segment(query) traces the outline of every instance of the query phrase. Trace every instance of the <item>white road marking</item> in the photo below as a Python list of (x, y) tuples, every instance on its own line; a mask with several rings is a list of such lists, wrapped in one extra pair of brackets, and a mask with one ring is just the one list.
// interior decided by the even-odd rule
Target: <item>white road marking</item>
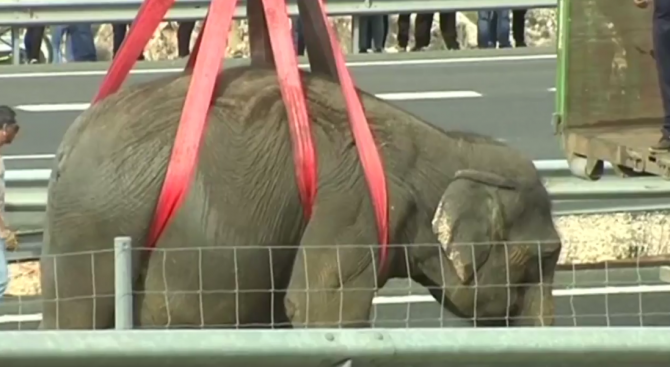
[[(434, 59), (400, 60), (370, 61), (347, 62), (346, 65), (350, 67), (367, 67), (390, 66), (424, 65), (445, 64), (478, 63), (487, 62), (524, 61), (545, 60), (549, 60), (557, 58), (555, 54), (545, 54), (543, 55), (500, 56), (490, 57), (477, 57)], [(55, 77), (72, 77), (101, 76), (106, 74), (108, 70), (91, 70), (89, 71), (63, 71), (18, 73), (0, 74), (0, 79), (34, 78)], [(164, 68), (160, 69), (135, 69), (130, 71), (131, 74), (136, 75), (165, 74), (180, 72), (184, 68)], [(309, 64), (299, 64), (299, 67), (306, 68)]]
[(0, 323), (22, 322), (41, 321), (42, 319), (42, 313), (34, 313), (36, 314), (15, 315), (11, 315), (9, 314), (0, 316)]
[(15, 169), (11, 170), (6, 170), (4, 178), (6, 182), (29, 181), (31, 182), (37, 180), (49, 180), (51, 173), (51, 169)]
[[(443, 99), (466, 98), (471, 98), (482, 97), (482, 94), (472, 91), (429, 91), (425, 92), (412, 92), (390, 93), (380, 93), (375, 95), (381, 99), (396, 101), (407, 100), (422, 100)], [(90, 105), (90, 103), (60, 103), (56, 104), (28, 104), (15, 106), (15, 110), (20, 110), (26, 112), (68, 112), (85, 111)]]
[(83, 111), (87, 109), (90, 105), (90, 103), (61, 103), (59, 104), (35, 104), (21, 105), (15, 106), (15, 109), (27, 112), (64, 112)]
[[(651, 293), (657, 293), (670, 292), (670, 285), (640, 285), (636, 286), (606, 287), (554, 289), (552, 294), (557, 297), (574, 296), (605, 295), (624, 294)], [(373, 299), (373, 304), (399, 304), (422, 303), (427, 303), (436, 302), (431, 295), (408, 295), (406, 296), (378, 296)], [(40, 321), (42, 317), (41, 313), (18, 315), (4, 315), (0, 316), (0, 323)]]
[(25, 155), (8, 155), (2, 156), (3, 160), (7, 161), (28, 160), (42, 160), (51, 159), (55, 158), (55, 154), (29, 154)]
[[(559, 289), (553, 290), (553, 295), (557, 297), (574, 296), (604, 295), (623, 294), (650, 293), (657, 293), (670, 292), (670, 285), (640, 285), (636, 286), (608, 287), (573, 288)], [(393, 304), (416, 303), (426, 303), (435, 302), (434, 298), (430, 295), (409, 295), (405, 296), (378, 296), (373, 299), (373, 304)]]
[(554, 87), (550, 88), (548, 88), (548, 91), (551, 92), (556, 92), (556, 88)]
[(465, 98), (473, 98), (482, 97), (482, 94), (472, 91), (434, 91), (432, 92), (412, 92), (390, 93), (384, 93), (376, 94), (377, 97), (384, 100), (393, 101), (425, 100), (442, 99)]

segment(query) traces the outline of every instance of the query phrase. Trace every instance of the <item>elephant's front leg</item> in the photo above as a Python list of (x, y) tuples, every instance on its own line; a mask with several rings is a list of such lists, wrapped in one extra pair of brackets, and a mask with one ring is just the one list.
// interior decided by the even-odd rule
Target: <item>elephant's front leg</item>
[(553, 285), (555, 269), (558, 260), (559, 250), (554, 253), (540, 260), (541, 266), (533, 267), (526, 282), (529, 285), (524, 289), (519, 311), (516, 316), (513, 324), (516, 326), (553, 326), (555, 321), (555, 299), (553, 295)]
[[(356, 214), (348, 218), (345, 225), (339, 219), (347, 215), (347, 207), (341, 207), (315, 212), (304, 235), (294, 263), (291, 279), (285, 301), (287, 313), (294, 327), (315, 327), (328, 328), (351, 327), (369, 327), (370, 309), (376, 289), (376, 273), (378, 248), (374, 222), (364, 223), (356, 219)], [(354, 245), (365, 243), (373, 245)]]

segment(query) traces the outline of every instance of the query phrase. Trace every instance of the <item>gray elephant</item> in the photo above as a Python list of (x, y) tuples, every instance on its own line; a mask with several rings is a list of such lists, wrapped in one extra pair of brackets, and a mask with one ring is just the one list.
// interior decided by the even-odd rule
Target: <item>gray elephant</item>
[[(506, 145), (478, 135), (442, 131), (366, 93), (359, 92), (385, 166), (389, 199), (390, 248), (386, 270), (380, 273), (376, 261), (379, 251), (373, 208), (350, 130), (345, 104), (337, 84), (322, 76), (302, 73), (318, 158), (318, 191), (311, 219), (305, 221), (296, 182), (287, 116), (274, 69), (244, 67), (225, 70), (219, 80), (192, 185), (183, 204), (151, 252), (143, 251), (190, 80), (185, 74), (127, 87), (84, 112), (67, 131), (59, 149), (49, 187), (42, 266), (43, 314), (42, 329), (107, 328), (113, 326), (113, 237), (125, 234), (133, 238), (136, 322), (137, 327), (344, 327), (367, 326), (374, 293), (390, 278), (411, 278), (428, 288), (439, 302), (457, 314), (493, 325), (515, 316), (521, 324), (544, 325), (553, 323), (551, 281), (561, 244), (551, 217), (550, 201), (531, 161)], [(469, 262), (455, 262), (448, 255), (465, 254), (458, 241), (507, 242), (529, 241), (519, 248), (507, 269), (504, 243), (479, 248)], [(502, 284), (505, 291), (481, 286)], [(436, 231), (445, 245), (439, 246)]]

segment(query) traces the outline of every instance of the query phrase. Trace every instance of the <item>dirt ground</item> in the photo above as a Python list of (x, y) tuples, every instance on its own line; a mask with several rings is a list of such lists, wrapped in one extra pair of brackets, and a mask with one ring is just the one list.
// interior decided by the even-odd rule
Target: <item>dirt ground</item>
[[(622, 259), (629, 259), (641, 256), (652, 256), (670, 253), (668, 242), (670, 238), (670, 212), (650, 212), (648, 213), (622, 213), (599, 215), (564, 216), (556, 218), (556, 224), (563, 241), (560, 263), (590, 263)], [(26, 263), (10, 265), (10, 275), (11, 279), (7, 293), (13, 295), (37, 295), (41, 293), (40, 282), (40, 271), (38, 262), (26, 262)]]

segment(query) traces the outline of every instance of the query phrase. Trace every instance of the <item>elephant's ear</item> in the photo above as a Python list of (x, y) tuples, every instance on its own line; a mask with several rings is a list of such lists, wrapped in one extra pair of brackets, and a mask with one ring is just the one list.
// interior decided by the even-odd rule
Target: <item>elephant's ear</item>
[(438, 206), (432, 222), (433, 231), (441, 244), (447, 257), (453, 264), (459, 277), (464, 284), (470, 282), (476, 271), (488, 258), (491, 248), (491, 243), (505, 240), (505, 228), (504, 211), (497, 192), (499, 189), (514, 190), (517, 186), (514, 181), (493, 173), (471, 170), (462, 170), (457, 172), (454, 179), (446, 189)]

